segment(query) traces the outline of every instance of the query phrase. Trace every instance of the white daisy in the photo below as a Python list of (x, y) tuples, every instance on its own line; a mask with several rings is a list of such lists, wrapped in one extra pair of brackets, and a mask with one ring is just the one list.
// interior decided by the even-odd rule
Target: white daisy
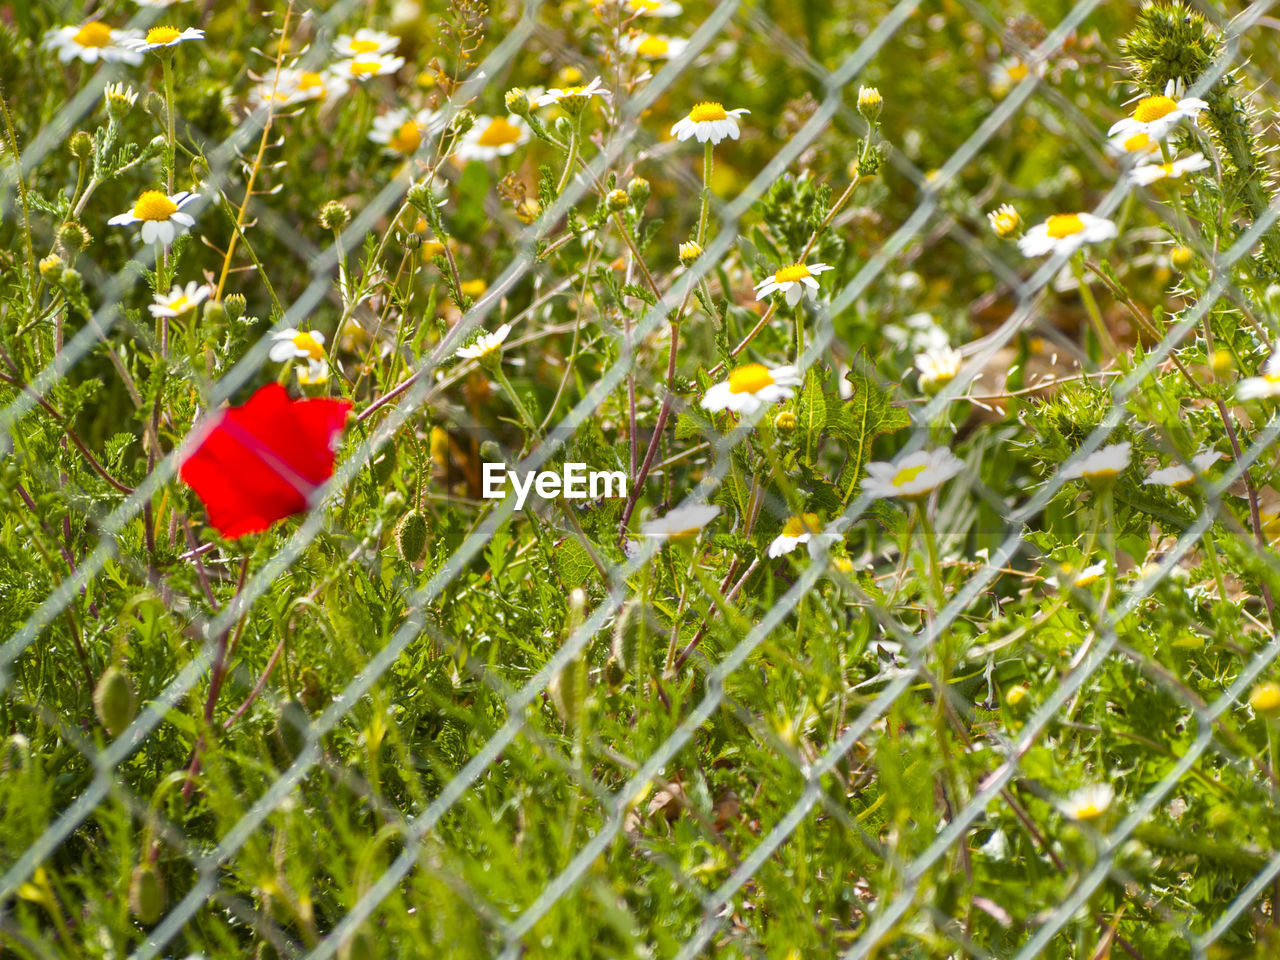
[(1059, 587), (1062, 579), (1069, 580), (1072, 587), (1083, 588), (1090, 586), (1106, 573), (1107, 563), (1103, 560), (1077, 571), (1072, 563), (1066, 562), (1060, 565), (1057, 574), (1046, 579), (1045, 584), (1052, 587)]
[(807, 543), (820, 541), (827, 545), (838, 541), (842, 535), (833, 529), (824, 531), (815, 513), (806, 513), (801, 516), (793, 516), (786, 521), (780, 534), (770, 543), (767, 553), (769, 559), (792, 553), (798, 545)]
[(454, 356), (461, 359), (473, 359), (482, 361), (489, 358), (496, 353), (500, 354), (504, 343), (511, 330), (511, 324), (504, 324), (491, 334), (483, 334), (469, 344), (458, 349)]
[(499, 157), (509, 155), (530, 139), (530, 133), (525, 120), (513, 114), (503, 117), (480, 116), (458, 145), (455, 155), (464, 160), (490, 161)]
[(329, 69), (334, 75), (349, 81), (364, 82), (374, 77), (395, 74), (405, 65), (404, 57), (372, 54), (367, 54), (340, 61)]
[(345, 58), (352, 58), (374, 56), (391, 53), (398, 47), (400, 41), (397, 36), (367, 28), (359, 28), (354, 35), (342, 34), (335, 40), (333, 48), (336, 55)]
[(1209, 450), (1198, 453), (1192, 457), (1191, 466), (1178, 464), (1152, 472), (1144, 481), (1144, 485), (1154, 485), (1175, 488), (1185, 487), (1193, 482), (1196, 476), (1205, 474), (1209, 468), (1224, 456), (1221, 452)]
[(159, 190), (149, 190), (141, 194), (131, 210), (107, 220), (109, 225), (125, 226), (141, 222), (140, 235), (145, 243), (159, 243), (168, 247), (176, 237), (186, 232), (194, 223), (194, 218), (189, 214), (182, 212), (182, 208), (199, 198), (198, 194), (182, 191), (170, 196)]
[(921, 390), (931, 392), (949, 383), (959, 372), (963, 360), (962, 353), (947, 346), (929, 350), (916, 356), (913, 362), (919, 374), (918, 380)]
[(373, 142), (384, 145), (388, 153), (402, 155), (410, 155), (416, 152), (421, 145), (425, 134), (437, 115), (435, 111), (425, 109), (412, 114), (407, 109), (399, 108), (374, 118), (369, 138)]
[(327, 359), (320, 359), (308, 358), (306, 364), (297, 366), (295, 370), (299, 385), (303, 386), (323, 384), (328, 381), (330, 374), (330, 368)]
[(1046, 254), (1069, 256), (1086, 244), (1101, 242), (1117, 236), (1117, 227), (1112, 221), (1087, 213), (1054, 214), (1046, 221), (1029, 229), (1018, 241), (1020, 251), (1027, 257), (1042, 256)]
[(783, 292), (788, 305), (793, 306), (807, 293), (812, 299), (820, 287), (814, 276), (835, 268), (825, 264), (816, 263), (811, 266), (801, 263), (796, 263), (781, 268), (755, 286), (757, 300), (763, 300), (775, 292), (779, 291)]
[(1211, 165), (1201, 152), (1195, 152), (1186, 157), (1165, 163), (1148, 163), (1137, 166), (1129, 172), (1128, 179), (1131, 184), (1145, 186), (1164, 179), (1178, 179), (1186, 174), (1208, 169)]
[(611, 95), (610, 91), (604, 87), (600, 77), (596, 77), (588, 84), (581, 86), (569, 86), (562, 88), (554, 87), (530, 101), (531, 105), (535, 107), (549, 106), (570, 98), (580, 98), (585, 101), (597, 96), (605, 100), (610, 99)]
[(56, 52), (59, 60), (65, 64), (76, 58), (86, 63), (105, 62), (122, 62), (135, 65), (142, 63), (141, 54), (129, 48), (128, 44), (140, 37), (140, 33), (134, 30), (113, 28), (100, 21), (89, 21), (80, 26), (66, 26), (50, 30), (45, 34), (43, 45), (48, 49)]
[(1059, 803), (1059, 808), (1063, 814), (1073, 820), (1087, 822), (1099, 819), (1106, 813), (1113, 801), (1115, 795), (1113, 787), (1105, 782), (1079, 788), (1069, 797)]
[[(668, 18), (679, 16), (683, 11), (681, 4), (672, 0), (615, 0), (627, 15), (632, 16), (640, 15), (663, 18)], [(607, 0), (591, 0), (592, 6), (598, 8), (605, 6)]]
[(1117, 475), (1129, 466), (1131, 459), (1131, 443), (1126, 441), (1120, 443), (1107, 445), (1063, 468), (1060, 475), (1064, 481), (1083, 479), (1090, 481), (1102, 481), (1114, 479)]
[(150, 312), (154, 317), (177, 317), (193, 310), (208, 298), (212, 289), (207, 285), (192, 281), (183, 286), (175, 285), (167, 295), (157, 293), (154, 303), (148, 307)]
[(948, 449), (940, 448), (931, 451), (919, 450), (895, 462), (872, 462), (867, 464), (867, 474), (861, 482), (861, 489), (873, 499), (896, 497), (914, 498), (926, 495), (962, 471), (965, 464)]
[(1237, 397), (1242, 400), (1256, 399), (1280, 396), (1280, 342), (1278, 342), (1267, 360), (1263, 364), (1260, 376), (1242, 379), (1237, 385)]
[(639, 32), (635, 32), (623, 40), (622, 49), (626, 54), (650, 60), (670, 59), (681, 55), (689, 43), (685, 39)]
[(1016, 85), (1026, 78), (1030, 72), (1029, 66), (1017, 57), (1010, 57), (1003, 60), (992, 69), (989, 81), (992, 93), (999, 97), (1003, 97)]
[(1148, 135), (1145, 131), (1135, 131), (1118, 136), (1108, 141), (1107, 148), (1112, 155), (1122, 158), (1142, 159), (1159, 151), (1159, 143)]
[(266, 77), (251, 93), (251, 101), (255, 106), (270, 102), (279, 108), (315, 101), (325, 102), (341, 98), (351, 88), (348, 80), (329, 71), (310, 71), (293, 68), (282, 68), (277, 76), (273, 74)]
[(1163, 95), (1145, 97), (1139, 100), (1131, 116), (1125, 118), (1112, 125), (1108, 132), (1108, 137), (1119, 137), (1141, 132), (1146, 134), (1153, 140), (1162, 141), (1181, 119), (1193, 119), (1209, 105), (1201, 98), (1174, 99), (1177, 94), (1177, 86), (1172, 79), (1167, 84)]
[(143, 39), (130, 40), (126, 43), (130, 49), (142, 53), (175, 46), (180, 43), (190, 41), (204, 39), (205, 33), (202, 29), (188, 28), (181, 30), (171, 26), (165, 25), (151, 28)]
[(710, 101), (704, 101), (695, 105), (688, 115), (673, 125), (669, 134), (681, 141), (694, 137), (701, 143), (709, 141), (716, 145), (726, 138), (739, 139), (740, 131), (737, 117), (750, 112), (744, 108), (726, 111), (721, 103)]
[(641, 524), (640, 531), (642, 536), (669, 539), (686, 539), (694, 537), (721, 512), (721, 507), (702, 504), (676, 508), (660, 518), (645, 521)]
[(772, 369), (758, 363), (749, 363), (735, 369), (726, 381), (717, 384), (708, 389), (701, 402), (702, 407), (711, 411), (729, 410), (749, 416), (764, 407), (792, 397), (795, 388), (802, 383), (802, 379), (795, 367), (787, 365)]
[(295, 359), (314, 361), (324, 360), (326, 356), (324, 348), (325, 336), (321, 331), (301, 331), (295, 328), (286, 328), (272, 335), (272, 342), (268, 356), (272, 362), (285, 362)]

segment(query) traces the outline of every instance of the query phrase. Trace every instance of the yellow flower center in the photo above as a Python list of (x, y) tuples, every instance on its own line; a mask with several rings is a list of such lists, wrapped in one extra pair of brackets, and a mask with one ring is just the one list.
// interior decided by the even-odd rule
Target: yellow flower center
[(729, 388), (731, 393), (755, 393), (771, 385), (775, 382), (768, 368), (758, 363), (750, 363), (736, 369), (729, 377)]
[(112, 29), (103, 23), (94, 21), (84, 24), (73, 37), (74, 41), (83, 48), (102, 48), (110, 44), (112, 37)]
[(298, 350), (303, 351), (311, 358), (317, 360), (323, 359), (325, 355), (323, 347), (309, 332), (300, 332), (293, 337), (293, 344)]
[(1089, 821), (1097, 819), (1101, 817), (1105, 811), (1097, 803), (1091, 802), (1083, 802), (1074, 809), (1074, 815), (1077, 820), (1085, 821)]
[(1133, 152), (1147, 150), (1151, 149), (1154, 145), (1150, 137), (1144, 132), (1139, 132), (1130, 136), (1123, 141), (1123, 147), (1126, 152)]
[(187, 297), (183, 295), (169, 302), (167, 306), (176, 313), (182, 313), (189, 309), (191, 304)]
[(391, 149), (403, 153), (414, 153), (422, 143), (422, 128), (417, 122), (411, 120), (402, 124), (388, 141), (388, 145)]
[(642, 12), (650, 12), (657, 9), (660, 5), (660, 0), (629, 0), (629, 6), (633, 11)]
[(1134, 110), (1133, 119), (1141, 123), (1148, 123), (1163, 118), (1177, 108), (1177, 104), (1172, 98), (1160, 95), (1143, 98)]
[(912, 482), (925, 470), (927, 465), (922, 464), (917, 466), (907, 467), (900, 469), (894, 477), (892, 482), (894, 487), (900, 487)]
[(1090, 573), (1077, 578), (1073, 582), (1074, 586), (1083, 587), (1090, 585), (1099, 579), (1100, 574), (1094, 573)]
[(170, 44), (179, 38), (180, 32), (176, 28), (169, 26), (161, 26), (150, 29), (145, 37), (148, 44)]
[(309, 91), (317, 89), (323, 91), (325, 85), (321, 74), (314, 72), (306, 72), (302, 74), (297, 83), (297, 88), (301, 91)]
[(645, 57), (658, 57), (665, 56), (668, 52), (669, 48), (669, 44), (667, 40), (661, 37), (653, 36), (648, 36), (638, 44), (636, 49), (638, 54)]
[(133, 215), (137, 220), (158, 221), (168, 220), (178, 209), (177, 205), (161, 191), (152, 190), (142, 193), (135, 204)]
[(819, 532), (820, 526), (816, 513), (807, 513), (802, 516), (794, 516), (788, 519), (782, 531), (782, 535), (788, 537), (798, 537), (806, 533)]
[(1113, 478), (1118, 475), (1119, 470), (1115, 468), (1107, 467), (1090, 470), (1084, 473), (1084, 476), (1088, 478), (1098, 478), (1100, 479)]
[(487, 282), (483, 279), (474, 279), (460, 283), (459, 290), (463, 295), (471, 297), (478, 297), (484, 293), (487, 289)]
[(366, 39), (356, 39), (351, 42), (349, 46), (350, 50), (358, 54), (369, 53), (376, 52), (379, 48), (379, 42)]
[(1010, 80), (1014, 82), (1019, 82), (1026, 78), (1029, 72), (1028, 66), (1021, 62), (1015, 62), (1007, 68), (1007, 74)]
[(504, 118), (499, 117), (493, 120), (477, 139), (477, 144), (488, 147), (496, 147), (516, 143), (520, 140), (521, 130)]
[(774, 279), (776, 283), (795, 283), (811, 276), (811, 273), (805, 264), (794, 264), (779, 269), (775, 274)]
[(353, 75), (358, 76), (376, 75), (381, 68), (381, 62), (374, 60), (355, 60), (351, 62), (350, 71)]
[(1058, 214), (1050, 216), (1047, 222), (1047, 235), (1052, 238), (1058, 239), (1079, 233), (1085, 228), (1079, 214), (1071, 214)]
[(1172, 162), (1167, 162), (1159, 165), (1159, 168), (1164, 177), (1171, 177), (1174, 175), (1174, 171)]
[(708, 101), (697, 104), (689, 113), (689, 119), (696, 123), (719, 121), (727, 118), (727, 114), (721, 103)]
[(1249, 700), (1250, 705), (1257, 711), (1264, 713), (1271, 713), (1280, 709), (1280, 686), (1270, 682), (1265, 682), (1256, 686), (1251, 693)]

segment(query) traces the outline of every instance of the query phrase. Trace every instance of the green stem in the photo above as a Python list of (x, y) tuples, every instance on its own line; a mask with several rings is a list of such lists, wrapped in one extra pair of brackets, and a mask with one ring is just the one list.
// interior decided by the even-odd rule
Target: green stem
[(538, 433), (537, 423), (532, 416), (521, 398), (502, 370), (500, 362), (493, 367), (494, 377), (504, 389), (520, 417), (531, 438), (536, 437)]
[(713, 170), (713, 156), (714, 144), (708, 139), (704, 145), (703, 186), (697, 238), (697, 242), (700, 246), (704, 243), (709, 211), (711, 191), (711, 181)]
[(161, 56), (164, 79), (164, 89), (167, 113), (167, 135), (165, 159), (165, 166), (167, 174), (167, 194), (172, 195), (174, 191), (174, 170), (176, 159), (176, 143), (174, 109), (174, 89), (173, 74), (170, 55)]
[(575, 119), (570, 137), (566, 162), (561, 176), (556, 188), (557, 197), (563, 192), (567, 185), (577, 160), (580, 138), (579, 128), (581, 123), (580, 117)]

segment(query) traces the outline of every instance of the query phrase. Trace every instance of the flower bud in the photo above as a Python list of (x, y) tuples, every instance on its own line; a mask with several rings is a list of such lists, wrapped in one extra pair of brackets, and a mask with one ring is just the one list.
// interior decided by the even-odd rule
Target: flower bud
[(153, 91), (148, 93), (144, 101), (144, 109), (150, 114), (158, 119), (164, 119), (167, 123), (166, 108), (165, 98), (159, 93)]
[(91, 240), (90, 234), (83, 225), (75, 221), (68, 221), (59, 228), (57, 236), (59, 245), (70, 253), (74, 254), (87, 247)]
[(628, 194), (623, 189), (614, 189), (607, 194), (606, 199), (606, 203), (608, 210), (612, 213), (616, 213), (625, 209), (629, 204)]
[[(429, 212), (434, 214), (435, 210), (434, 206), (435, 202), (432, 192), (428, 183), (424, 182), (414, 182), (406, 193), (406, 198), (411, 205), (420, 212), (425, 213)], [(422, 229), (426, 229), (427, 224), (424, 223)]]
[(691, 240), (680, 244), (678, 248), (678, 255), (681, 266), (690, 267), (702, 254), (702, 247), (695, 241)]
[(1270, 719), (1280, 717), (1280, 685), (1271, 681), (1265, 681), (1254, 686), (1249, 697), (1249, 705), (1258, 714)]
[(73, 156), (82, 161), (88, 160), (93, 154), (93, 140), (89, 133), (83, 131), (79, 131), (71, 137), (69, 144), (69, 150)]
[(638, 211), (642, 211), (651, 193), (651, 187), (649, 181), (642, 177), (632, 177), (627, 186), (627, 193), (631, 203)]
[(1210, 358), (1210, 363), (1211, 369), (1215, 377), (1220, 379), (1228, 375), (1232, 370), (1234, 366), (1234, 358), (1230, 350), (1223, 348), (1219, 348), (1214, 351)]
[(68, 265), (62, 271), (57, 282), (69, 291), (79, 291), (82, 287), (82, 277), (81, 273)]
[(333, 231), (339, 230), (346, 226), (351, 220), (351, 211), (346, 205), (338, 201), (327, 201), (321, 209), (318, 218), (321, 226), (325, 229)]
[(405, 514), (395, 529), (395, 543), (397, 552), (402, 559), (409, 563), (415, 563), (423, 558), (427, 542), (428, 528), (425, 516), (419, 510), (415, 509)]
[(508, 112), (524, 118), (530, 111), (530, 102), (526, 93), (522, 88), (516, 87), (507, 91), (504, 98), (504, 102)]
[(502, 463), (506, 464), (501, 448), (497, 442), (493, 440), (484, 440), (479, 447), (479, 456), (483, 462)]
[(526, 224), (530, 224), (534, 222), (541, 213), (542, 209), (541, 205), (538, 200), (532, 197), (526, 197), (517, 204), (514, 211), (517, 218)]
[(795, 431), (797, 420), (795, 413), (791, 411), (782, 411), (774, 418), (774, 427), (779, 434), (784, 435), (789, 435)]
[(235, 293), (227, 296), (223, 302), (227, 317), (233, 322), (237, 321), (244, 315), (246, 308), (246, 299), (243, 294)]
[(1020, 215), (1011, 204), (1006, 203), (987, 214), (991, 230), (1002, 239), (1007, 239), (1013, 236), (1019, 231), (1021, 224)]
[(38, 268), (41, 275), (44, 279), (50, 282), (56, 282), (60, 276), (64, 265), (62, 258), (56, 254), (50, 254), (39, 261)]
[(204, 307), (203, 316), (204, 324), (220, 324), (226, 321), (227, 315), (224, 303), (221, 301), (207, 301)]
[(130, 910), (140, 923), (150, 926), (158, 922), (165, 913), (167, 898), (165, 886), (162, 876), (154, 866), (141, 864), (133, 869), (129, 884), (128, 899)]
[(136, 712), (136, 696), (132, 682), (128, 675), (113, 665), (104, 672), (94, 690), (93, 701), (97, 717), (106, 732), (113, 738), (118, 736), (131, 724)]
[(1173, 267), (1180, 272), (1184, 272), (1193, 263), (1195, 256), (1194, 252), (1190, 247), (1179, 244), (1171, 248), (1170, 253), (1170, 262)]
[(860, 114), (870, 123), (874, 123), (882, 110), (883, 100), (877, 88), (864, 86), (859, 88), (857, 103), (857, 108)]
[(476, 118), (472, 112), (463, 108), (457, 112), (454, 116), (451, 123), (451, 128), (455, 135), (460, 137), (464, 135), (474, 126)]

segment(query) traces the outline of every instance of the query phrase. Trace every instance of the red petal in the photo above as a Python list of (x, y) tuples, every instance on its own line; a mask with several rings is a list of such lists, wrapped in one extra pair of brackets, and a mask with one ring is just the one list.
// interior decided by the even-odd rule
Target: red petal
[(352, 406), (348, 401), (324, 399), (293, 401), (278, 383), (261, 387), (243, 406), (227, 409), (211, 421), (197, 449), (183, 462), (179, 474), (205, 505), (211, 524), (227, 539), (267, 529), (276, 521), (306, 510), (318, 487), (332, 475), (335, 455), (331, 445), (334, 436), (342, 427)]

